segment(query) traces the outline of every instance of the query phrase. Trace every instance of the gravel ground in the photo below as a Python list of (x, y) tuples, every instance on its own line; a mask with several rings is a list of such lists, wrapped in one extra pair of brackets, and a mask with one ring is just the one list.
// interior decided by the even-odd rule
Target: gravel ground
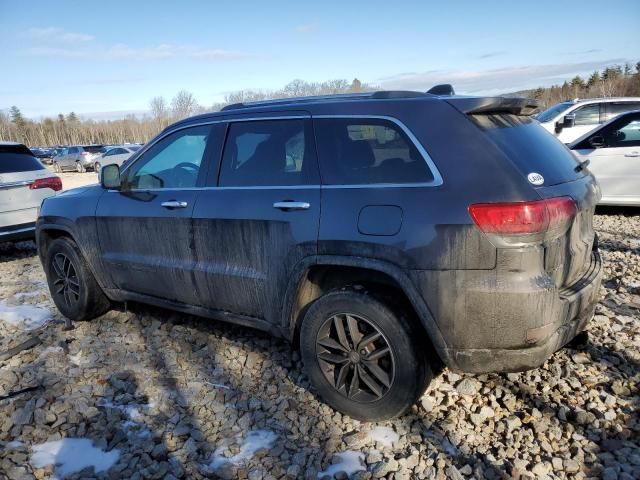
[[(18, 322), (0, 322), (0, 353), (37, 333), (43, 343), (0, 363), (0, 395), (35, 386), (0, 403), (0, 476), (14, 479), (68, 475), (72, 478), (197, 478), (212, 477), (249, 479), (272, 478), (419, 478), (578, 478), (631, 479), (640, 477), (640, 214), (632, 211), (603, 211), (595, 218), (606, 270), (600, 306), (589, 326), (589, 341), (577, 349), (563, 348), (542, 367), (522, 374), (467, 376), (444, 371), (432, 384), (420, 402), (403, 418), (378, 424), (364, 424), (345, 417), (319, 402), (309, 390), (298, 355), (284, 342), (251, 330), (145, 307), (128, 312), (112, 312), (92, 322), (79, 324), (67, 332), (45, 289), (44, 276), (31, 243), (0, 247), (0, 317)], [(39, 330), (25, 331), (18, 320), (28, 307), (34, 327), (48, 320)]]

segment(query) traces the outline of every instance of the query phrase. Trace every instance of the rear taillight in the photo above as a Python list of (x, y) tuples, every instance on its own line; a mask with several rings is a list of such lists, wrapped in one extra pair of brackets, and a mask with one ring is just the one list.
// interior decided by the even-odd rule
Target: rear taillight
[(506, 244), (515, 245), (541, 241), (551, 236), (556, 236), (565, 232), (577, 212), (576, 203), (569, 197), (557, 197), (536, 201), (505, 203), (496, 203), (476, 204), (469, 206), (469, 212), (474, 222), (484, 233), (502, 239)]
[(33, 190), (36, 189), (49, 188), (55, 191), (59, 191), (62, 190), (62, 180), (58, 177), (48, 177), (46, 178), (42, 178), (36, 180), (30, 184), (29, 188)]

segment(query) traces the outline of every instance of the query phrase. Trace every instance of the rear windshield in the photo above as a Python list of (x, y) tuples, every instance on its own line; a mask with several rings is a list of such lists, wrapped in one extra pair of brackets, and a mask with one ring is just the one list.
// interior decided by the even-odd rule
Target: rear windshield
[(575, 169), (579, 163), (568, 148), (547, 131), (537, 122), (528, 117), (509, 114), (479, 114), (469, 116), (513, 162), (523, 175), (527, 176), (531, 173), (540, 173), (544, 178), (544, 186), (550, 186), (575, 180), (587, 174), (584, 170), (576, 173)]
[(32, 155), (14, 147), (0, 146), (0, 174), (21, 172), (41, 170), (45, 169), (42, 163)]
[(94, 153), (102, 153), (106, 152), (106, 151), (105, 147), (101, 146), (84, 146), (82, 147), (85, 152)]

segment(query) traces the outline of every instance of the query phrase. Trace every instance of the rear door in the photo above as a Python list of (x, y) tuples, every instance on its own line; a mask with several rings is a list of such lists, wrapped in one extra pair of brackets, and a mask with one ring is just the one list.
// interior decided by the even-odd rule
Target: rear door
[[(626, 115), (596, 131), (586, 139), (573, 147), (575, 152), (581, 160), (590, 160), (589, 168), (596, 177), (602, 189), (602, 203), (611, 204), (628, 204), (640, 202), (640, 113)], [(591, 141), (595, 136), (599, 142), (603, 142), (603, 146), (594, 149)]]
[(211, 130), (211, 125), (184, 128), (168, 134), (155, 143), (122, 173), (122, 190), (106, 192), (100, 199), (96, 211), (96, 218), (101, 254), (116, 286), (123, 290), (189, 304), (197, 303), (192, 281), (194, 262), (191, 223), (191, 218), (199, 187), (203, 184), (208, 154), (207, 144)]
[(302, 259), (316, 254), (320, 207), (319, 177), (310, 119), (307, 114), (295, 113), (280, 117), (230, 120), (217, 185), (215, 171), (209, 181), (210, 187), (202, 191), (194, 211), (194, 242), (197, 261), (195, 276), (201, 305), (213, 309), (222, 310), (265, 320), (272, 323), (278, 323), (284, 294), (295, 265)]
[(36, 221), (37, 209), (44, 198), (53, 194), (53, 190), (49, 188), (31, 189), (31, 185), (35, 180), (54, 176), (35, 158), (27, 148), (21, 145), (0, 145), (0, 229), (17, 225), (32, 224)]

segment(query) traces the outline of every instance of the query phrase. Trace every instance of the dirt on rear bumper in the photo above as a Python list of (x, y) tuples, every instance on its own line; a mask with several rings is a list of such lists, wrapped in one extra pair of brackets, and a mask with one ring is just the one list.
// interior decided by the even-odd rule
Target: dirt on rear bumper
[(453, 369), (471, 373), (510, 372), (522, 371), (540, 366), (554, 353), (568, 343), (578, 334), (585, 329), (588, 321), (593, 317), (599, 297), (599, 291), (603, 273), (601, 259), (598, 251), (594, 249), (588, 270), (575, 284), (559, 292), (562, 306), (561, 314), (557, 318), (541, 327), (531, 329), (532, 335), (540, 335), (545, 334), (545, 338), (535, 338), (532, 347), (508, 349), (448, 349), (448, 354), (453, 364), (448, 366)]

